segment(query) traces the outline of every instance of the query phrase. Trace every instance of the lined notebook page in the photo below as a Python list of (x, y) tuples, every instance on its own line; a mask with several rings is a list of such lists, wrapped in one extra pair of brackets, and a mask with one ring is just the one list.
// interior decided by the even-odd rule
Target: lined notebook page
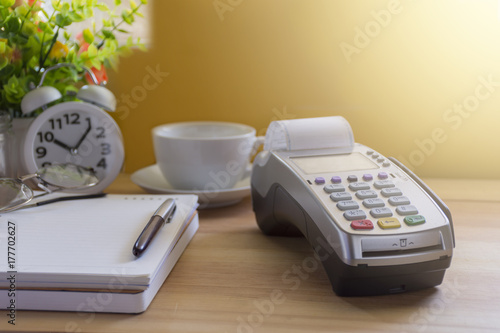
[[(16, 224), (16, 266), (18, 286), (35, 287), (66, 286), (83, 287), (102, 286), (109, 287), (109, 283), (125, 286), (130, 289), (145, 289), (161, 264), (169, 254), (197, 206), (197, 197), (193, 195), (108, 195), (103, 198), (59, 202), (43, 206), (7, 213), (0, 216), (0, 247), (3, 253), (7, 253), (7, 227), (8, 221)], [(139, 259), (132, 254), (132, 248), (137, 238), (155, 211), (168, 198), (176, 198), (177, 209), (171, 222), (162, 227), (147, 250)], [(6, 258), (0, 258), (0, 270), (4, 273), (12, 269), (8, 268)], [(0, 285), (5, 284), (3, 279)]]

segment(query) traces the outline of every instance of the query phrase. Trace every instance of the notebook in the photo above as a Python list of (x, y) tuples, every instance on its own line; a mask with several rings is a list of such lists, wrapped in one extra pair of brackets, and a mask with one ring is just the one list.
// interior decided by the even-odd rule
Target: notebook
[[(108, 195), (102, 198), (59, 202), (0, 215), (0, 307), (5, 308), (14, 302), (17, 310), (35, 310), (139, 313), (145, 311), (198, 228), (197, 195)], [(177, 209), (170, 223), (164, 225), (143, 255), (137, 259), (132, 253), (133, 244), (155, 211), (168, 198), (175, 198)]]

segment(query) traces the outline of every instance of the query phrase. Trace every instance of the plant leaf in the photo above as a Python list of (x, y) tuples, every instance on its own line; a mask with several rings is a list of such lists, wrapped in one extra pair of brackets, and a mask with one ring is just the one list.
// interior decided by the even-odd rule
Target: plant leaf
[(86, 19), (85, 18), (85, 17), (79, 13), (74, 11), (72, 11), (68, 13), (68, 17), (71, 21), (76, 22), (80, 22)]
[(16, 33), (18, 32), (21, 26), (21, 22), (19, 18), (15, 17), (11, 17), (4, 21), (4, 27), (7, 32)]
[(115, 37), (113, 33), (111, 31), (103, 29), (102, 31), (101, 31), (104, 37), (107, 38), (111, 39), (115, 39)]
[(124, 22), (130, 25), (134, 22), (134, 19), (131, 10), (125, 9), (127, 10), (123, 10), (121, 15)]
[(102, 3), (98, 3), (97, 5), (96, 3), (96, 8), (97, 8), (102, 11), (104, 12), (108, 12), (110, 11), (108, 6), (106, 5), (108, 4)]
[[(0, 70), (7, 66), (9, 64), (9, 60), (4, 56), (5, 55), (0, 53)], [(1, 50), (1, 46), (0, 48), (0, 52), (4, 52), (2, 51)]]
[(15, 0), (0, 0), (0, 7), (7, 8), (13, 6), (15, 4)]
[(61, 3), (60, 5), (61, 1), (59, 0), (52, 0), (51, 3), (54, 10), (60, 10), (61, 6)]
[(60, 10), (63, 15), (69, 14), (68, 13), (70, 10), (70, 4), (66, 2), (64, 2), (61, 7)]
[(41, 21), (38, 24), (38, 28), (44, 32), (44, 33), (52, 35), (54, 34), (54, 32), (50, 25), (48, 23)]
[(90, 44), (87, 51), (88, 53), (89, 58), (96, 57), (98, 52), (98, 51), (95, 45), (94, 44)]
[(83, 35), (85, 42), (89, 43), (90, 45), (94, 40), (94, 36), (90, 29), (87, 28), (83, 30)]

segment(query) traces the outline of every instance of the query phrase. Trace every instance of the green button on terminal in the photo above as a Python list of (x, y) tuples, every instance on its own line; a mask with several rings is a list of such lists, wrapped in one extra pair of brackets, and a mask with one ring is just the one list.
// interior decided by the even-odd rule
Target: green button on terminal
[(419, 225), (425, 223), (426, 221), (424, 216), (420, 215), (411, 215), (413, 216), (408, 216), (404, 218), (404, 222), (409, 226)]

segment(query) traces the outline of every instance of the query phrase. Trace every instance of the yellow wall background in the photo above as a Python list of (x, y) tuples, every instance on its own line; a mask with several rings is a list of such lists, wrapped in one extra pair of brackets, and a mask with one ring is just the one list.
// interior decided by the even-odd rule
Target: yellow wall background
[(424, 177), (500, 178), (500, 14), (498, 0), (355, 0), (156, 0), (151, 3), (153, 35), (149, 53), (137, 53), (121, 62), (119, 72), (111, 75), (110, 87), (118, 97), (118, 112), (114, 115), (123, 131), (126, 149), (125, 172), (131, 172), (155, 163), (150, 130), (157, 125), (171, 122), (197, 120), (217, 120), (239, 122), (253, 126), (263, 135), (271, 120), (334, 115), (342, 115), (351, 123), (356, 141), (372, 147), (385, 155), (399, 158)]

